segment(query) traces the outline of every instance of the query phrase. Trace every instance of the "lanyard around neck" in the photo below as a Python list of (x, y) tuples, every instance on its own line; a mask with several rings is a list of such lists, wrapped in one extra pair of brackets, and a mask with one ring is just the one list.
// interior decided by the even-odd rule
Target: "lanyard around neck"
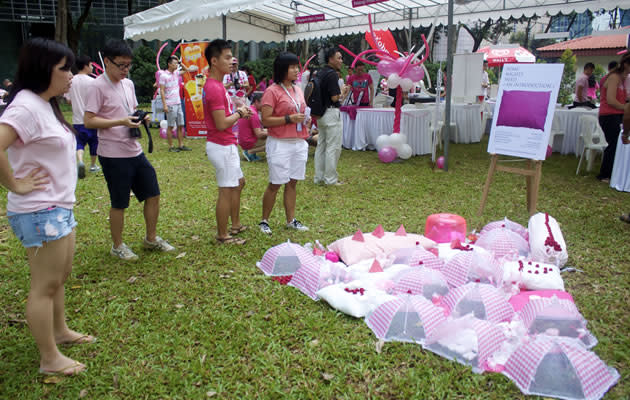
[[(285, 92), (289, 97), (291, 99), (295, 106), (296, 110), (297, 113), (301, 113), (300, 112), (301, 103), (295, 99), (291, 95), (283, 83), (279, 83), (279, 85), (283, 88)], [(295, 94), (295, 89), (294, 92)]]

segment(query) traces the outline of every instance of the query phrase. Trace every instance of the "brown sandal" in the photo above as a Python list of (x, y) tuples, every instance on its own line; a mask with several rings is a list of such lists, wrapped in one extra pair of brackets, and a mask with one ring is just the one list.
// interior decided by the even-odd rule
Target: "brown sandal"
[(236, 235), (245, 231), (248, 229), (248, 226), (244, 225), (239, 226), (241, 227), (235, 228), (231, 228), (230, 230), (230, 234), (232, 235)]
[(231, 236), (229, 236), (224, 238), (216, 237), (216, 239), (219, 244), (229, 244), (242, 245), (246, 243), (245, 239), (238, 238)]

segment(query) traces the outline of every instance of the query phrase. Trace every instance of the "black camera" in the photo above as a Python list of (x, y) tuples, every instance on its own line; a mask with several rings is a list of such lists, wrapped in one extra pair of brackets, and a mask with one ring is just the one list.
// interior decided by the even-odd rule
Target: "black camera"
[[(136, 122), (141, 122), (143, 125), (146, 124), (145, 118), (148, 114), (148, 113), (142, 110), (138, 109), (132, 115), (136, 120)], [(129, 134), (131, 138), (141, 138), (142, 134), (141, 135), (141, 130), (138, 128), (130, 128)]]

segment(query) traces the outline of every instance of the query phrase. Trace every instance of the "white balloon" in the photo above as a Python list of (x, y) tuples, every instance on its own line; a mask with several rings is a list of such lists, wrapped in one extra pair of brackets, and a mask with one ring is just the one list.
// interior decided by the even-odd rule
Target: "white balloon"
[(384, 147), (386, 147), (390, 145), (390, 136), (386, 135), (382, 135), (378, 136), (375, 144), (377, 151), (379, 151)]
[(403, 144), (399, 150), (397, 150), (398, 152), (398, 157), (405, 160), (410, 158), (412, 154), (412, 150), (411, 146), (407, 144)]
[(401, 81), (401, 79), (399, 75), (395, 73), (393, 73), (388, 77), (388, 81), (387, 82), (388, 88), (397, 88), (399, 85)]
[(168, 122), (166, 120), (162, 120), (160, 123), (160, 128), (166, 129), (168, 126)]
[(390, 146), (391, 146), (397, 149), (403, 144), (406, 142), (406, 137), (398, 133), (396, 133), (391, 135), (389, 140)]
[(407, 78), (402, 78), (404, 79), (401, 79), (399, 84), (403, 91), (410, 91), (413, 86), (413, 82), (411, 79)]

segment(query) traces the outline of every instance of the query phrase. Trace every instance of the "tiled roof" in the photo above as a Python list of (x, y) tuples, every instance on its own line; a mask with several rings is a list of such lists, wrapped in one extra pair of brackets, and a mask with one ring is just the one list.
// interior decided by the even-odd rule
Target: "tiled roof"
[(615, 31), (620, 33), (593, 35), (583, 37), (538, 48), (537, 50), (541, 56), (549, 56), (558, 55), (567, 49), (572, 50), (577, 55), (614, 55), (619, 51), (626, 48), (628, 36), (630, 29)]

